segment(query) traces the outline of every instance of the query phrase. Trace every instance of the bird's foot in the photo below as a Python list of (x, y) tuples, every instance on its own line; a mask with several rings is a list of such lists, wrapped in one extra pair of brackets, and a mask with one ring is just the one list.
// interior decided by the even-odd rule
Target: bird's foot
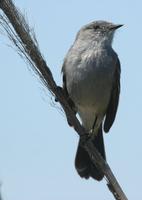
[(84, 146), (85, 144), (90, 138), (89, 134), (83, 134), (85, 135), (81, 135), (80, 138), (80, 142), (81, 146)]
[(94, 138), (94, 132), (95, 131), (91, 130), (89, 132), (85, 134), (80, 136), (80, 141), (82, 146), (83, 145), (84, 147), (84, 145), (88, 140), (92, 141)]

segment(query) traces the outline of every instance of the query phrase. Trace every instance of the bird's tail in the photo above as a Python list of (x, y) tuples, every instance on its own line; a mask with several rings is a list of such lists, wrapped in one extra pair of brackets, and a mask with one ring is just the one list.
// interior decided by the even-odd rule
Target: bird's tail
[[(75, 166), (79, 175), (83, 178), (83, 177), (87, 179), (90, 177), (91, 177), (99, 181), (103, 179), (104, 175), (105, 174), (102, 174), (92, 162), (87, 152), (81, 146), (79, 140), (79, 143), (76, 155), (75, 162)], [(93, 141), (94, 146), (95, 146), (103, 158), (106, 160), (104, 144), (102, 130), (102, 125), (99, 130), (97, 135), (96, 136)]]

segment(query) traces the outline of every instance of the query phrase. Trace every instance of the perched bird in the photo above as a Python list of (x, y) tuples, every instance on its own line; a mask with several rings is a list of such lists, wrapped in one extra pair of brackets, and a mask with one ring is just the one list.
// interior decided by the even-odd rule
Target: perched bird
[[(123, 25), (117, 25), (104, 21), (95, 21), (82, 27), (78, 33), (76, 37), (75, 41), (69, 50), (64, 60), (64, 63), (62, 68), (63, 76), (63, 87), (64, 91), (69, 98), (71, 103), (72, 108), (77, 112), (82, 122), (82, 124), (86, 130), (92, 138), (93, 143), (104, 159), (106, 159), (105, 152), (103, 137), (103, 131), (108, 132), (114, 122), (117, 110), (119, 100), (120, 88), (120, 63), (118, 57), (116, 53), (112, 47), (112, 43), (115, 31)], [(87, 179), (87, 178), (91, 177), (97, 180), (101, 180), (105, 176), (97, 168), (92, 162), (88, 154), (81, 146), (79, 141), (78, 147), (75, 160), (75, 166), (79, 175)]]

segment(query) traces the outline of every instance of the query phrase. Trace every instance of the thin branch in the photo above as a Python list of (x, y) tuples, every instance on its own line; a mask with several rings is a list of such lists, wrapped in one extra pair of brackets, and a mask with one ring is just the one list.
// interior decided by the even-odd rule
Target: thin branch
[[(70, 107), (66, 98), (63, 92), (56, 84), (53, 78), (52, 74), (43, 57), (40, 51), (35, 35), (33, 35), (33, 30), (29, 26), (21, 13), (15, 6), (11, 0), (0, 0), (0, 7), (5, 15), (0, 14), (0, 24), (5, 30), (9, 38), (18, 49), (20, 54), (25, 57), (25, 59), (29, 62), (33, 69), (51, 93), (53, 95), (58, 99), (67, 117), (67, 119), (73, 126), (77, 133), (82, 137), (86, 138), (87, 134), (83, 127), (81, 125), (79, 121)], [(117, 181), (110, 168), (108, 164), (103, 159), (94, 146), (91, 140), (84, 141), (87, 141), (82, 144), (88, 153), (93, 162), (98, 168), (100, 170), (104, 173), (107, 181), (107, 185), (109, 189), (117, 200), (127, 200), (127, 198)]]

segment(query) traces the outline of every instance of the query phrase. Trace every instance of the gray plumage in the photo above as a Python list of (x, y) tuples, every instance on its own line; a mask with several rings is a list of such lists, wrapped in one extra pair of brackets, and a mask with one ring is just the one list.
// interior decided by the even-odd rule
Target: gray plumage
[[(79, 115), (83, 125), (87, 131), (93, 134), (95, 146), (99, 145), (101, 139), (101, 147), (98, 148), (105, 160), (105, 153), (103, 145), (102, 128), (102, 123), (105, 132), (108, 132), (112, 125), (115, 118), (116, 113), (118, 105), (120, 89), (120, 65), (118, 57), (114, 50), (112, 48), (112, 42), (115, 30), (123, 25), (115, 25), (111, 23), (103, 21), (96, 21), (82, 27), (77, 35), (74, 43), (68, 52), (65, 58), (62, 70), (63, 74), (63, 87), (66, 92), (70, 98), (74, 103), (76, 111)], [(84, 161), (83, 167), (78, 160), (83, 159), (83, 148), (80, 154), (80, 158), (77, 154), (76, 159), (76, 167), (80, 175), (87, 178), (90, 176), (97, 179), (95, 174), (93, 177), (91, 170), (87, 175), (81, 173), (87, 169), (87, 162), (89, 163), (89, 160), (85, 163), (85, 159)], [(85, 151), (84, 155), (84, 159), (88, 156)], [(103, 175), (99, 175), (100, 179), (102, 179)], [(101, 138), (97, 141), (97, 137)], [(97, 171), (94, 165), (93, 168)], [(80, 145), (78, 149), (79, 152)], [(98, 143), (96, 144), (96, 140)]]

